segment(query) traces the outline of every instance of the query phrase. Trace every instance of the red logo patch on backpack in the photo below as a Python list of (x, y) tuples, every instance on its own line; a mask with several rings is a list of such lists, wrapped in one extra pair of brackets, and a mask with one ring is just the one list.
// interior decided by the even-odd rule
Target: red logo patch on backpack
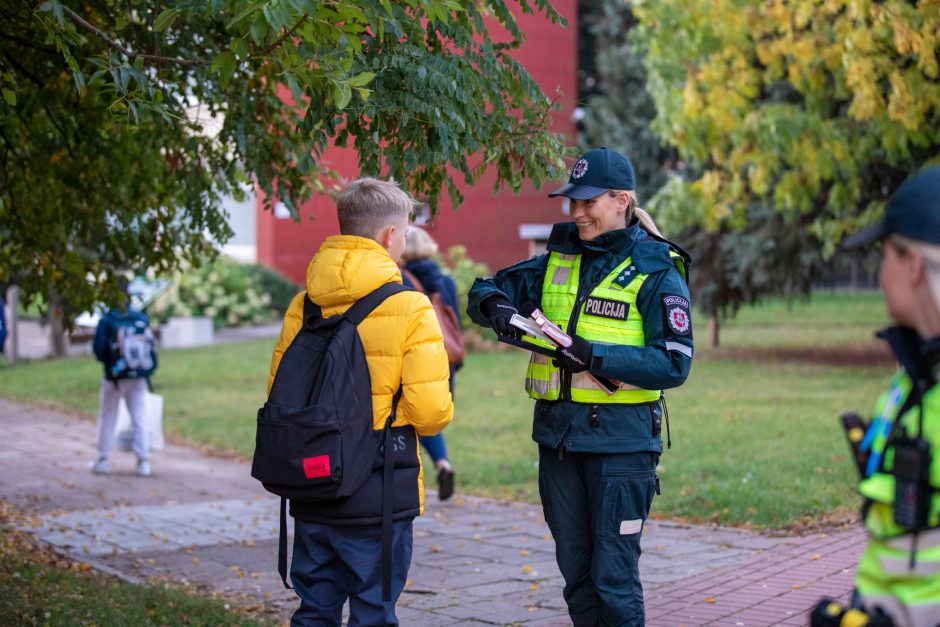
[(304, 474), (307, 479), (312, 479), (331, 475), (329, 455), (321, 455), (303, 459)]

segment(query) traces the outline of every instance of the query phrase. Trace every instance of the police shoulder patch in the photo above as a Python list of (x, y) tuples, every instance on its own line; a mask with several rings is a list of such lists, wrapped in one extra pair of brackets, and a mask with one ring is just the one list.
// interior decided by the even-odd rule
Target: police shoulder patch
[(584, 314), (620, 320), (626, 320), (629, 313), (629, 307), (628, 303), (621, 302), (607, 299), (590, 297), (586, 301), (584, 307)]
[(665, 326), (672, 334), (680, 336), (688, 336), (691, 332), (691, 326), (690, 305), (688, 300), (682, 296), (667, 294), (663, 296), (663, 310), (665, 321)]

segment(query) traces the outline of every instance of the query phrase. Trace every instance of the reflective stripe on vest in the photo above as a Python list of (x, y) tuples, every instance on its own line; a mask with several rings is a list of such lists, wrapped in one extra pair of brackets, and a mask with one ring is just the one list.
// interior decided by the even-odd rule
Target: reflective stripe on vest
[[(864, 607), (870, 610), (880, 606), (899, 625), (907, 625), (919, 627), (935, 627), (940, 611), (940, 545), (937, 541), (938, 530), (934, 529), (919, 533), (915, 546), (912, 534), (888, 540), (870, 539), (859, 561), (856, 578), (856, 587)], [(916, 552), (912, 569), (911, 550), (916, 546)]]
[[(638, 273), (628, 257), (593, 289), (588, 300), (581, 304), (575, 333), (593, 343), (633, 346), (645, 346), (642, 317), (636, 306), (637, 294), (648, 275)], [(552, 252), (549, 257), (542, 289), (541, 310), (550, 320), (566, 330), (577, 300), (581, 256)], [(656, 401), (660, 398), (661, 390), (647, 390), (623, 383), (614, 394), (608, 396), (586, 373), (578, 373), (571, 376), (571, 400), (583, 403), (607, 403), (636, 404)], [(552, 358), (532, 352), (526, 378), (526, 390), (533, 399), (558, 400), (561, 394), (561, 382), (560, 369), (552, 364)], [(528, 336), (526, 340), (544, 346), (555, 347)], [(590, 310), (584, 309), (589, 301), (591, 305)]]

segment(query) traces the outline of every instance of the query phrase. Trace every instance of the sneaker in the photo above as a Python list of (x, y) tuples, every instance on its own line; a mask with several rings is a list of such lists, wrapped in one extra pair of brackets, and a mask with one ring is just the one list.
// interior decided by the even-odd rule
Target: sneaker
[(91, 471), (95, 474), (105, 474), (109, 473), (110, 469), (108, 459), (103, 457), (98, 458), (98, 459), (91, 463)]
[(443, 501), (448, 499), (454, 494), (455, 475), (454, 471), (448, 466), (442, 466), (439, 470), (437, 477), (439, 500)]
[(137, 475), (143, 477), (149, 477), (152, 473), (150, 465), (148, 461), (144, 460), (140, 460), (137, 465), (136, 472)]

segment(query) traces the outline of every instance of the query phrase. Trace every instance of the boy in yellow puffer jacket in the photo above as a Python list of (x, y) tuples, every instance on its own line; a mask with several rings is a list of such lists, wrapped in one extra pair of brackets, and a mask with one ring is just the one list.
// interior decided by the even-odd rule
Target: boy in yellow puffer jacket
[[(291, 501), (291, 514), (295, 519), (294, 544), (290, 578), (301, 601), (290, 625), (341, 625), (344, 601), (349, 600), (350, 624), (398, 625), (394, 606), (405, 584), (412, 553), (412, 520), (424, 510), (423, 475), (417, 437), (439, 433), (452, 419), (453, 405), (449, 387), (449, 368), (440, 327), (429, 300), (423, 293), (407, 291), (390, 296), (364, 319), (358, 327), (370, 374), (374, 429), (382, 430), (397, 390), (402, 387), (393, 428), (395, 457), (391, 601), (382, 602), (381, 542), (381, 495), (376, 497), (374, 482), (369, 481), (352, 496), (327, 505)], [(307, 268), (306, 294), (321, 310), (324, 318), (345, 312), (351, 305), (383, 284), (402, 281), (397, 262), (404, 250), (413, 200), (394, 183), (365, 177), (350, 183), (336, 198), (341, 235), (327, 237)], [(286, 313), (280, 337), (274, 350), (268, 387), (269, 392), (281, 359), (302, 326), (304, 291), (295, 297)]]

